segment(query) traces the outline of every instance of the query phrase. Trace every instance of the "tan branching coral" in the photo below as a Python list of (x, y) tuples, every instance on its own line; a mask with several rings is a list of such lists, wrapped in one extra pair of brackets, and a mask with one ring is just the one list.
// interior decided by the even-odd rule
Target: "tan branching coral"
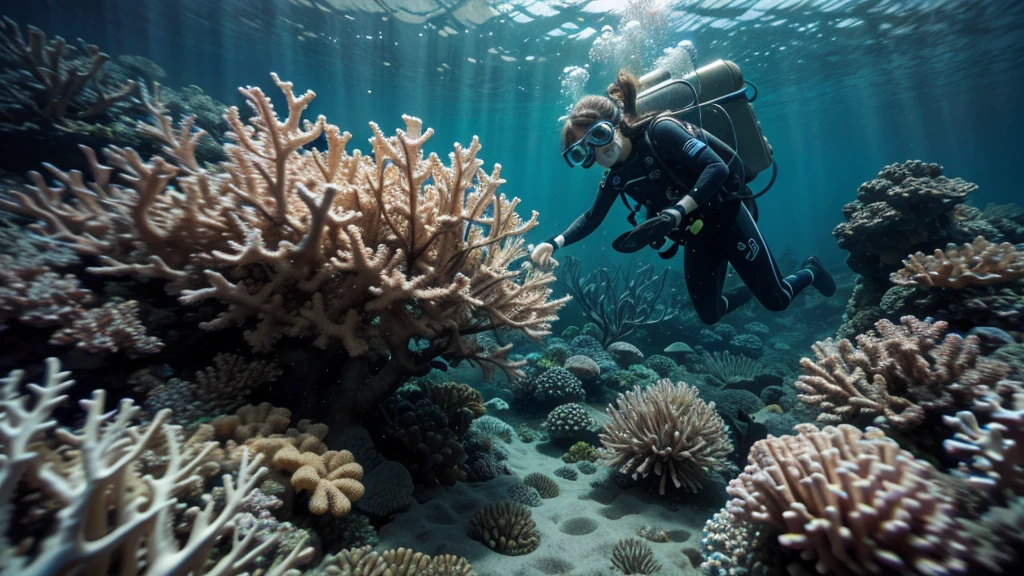
[[(130, 400), (123, 400), (117, 410), (105, 411), (105, 391), (99, 390), (80, 403), (85, 412), (85, 425), (79, 433), (57, 428), (51, 413), (68, 399), (64, 394), (75, 384), (55, 359), (48, 359), (44, 382), (27, 386), (32, 398), (21, 392), (23, 373), (17, 370), (0, 382), (0, 546), (0, 572), (27, 576), (64, 573), (101, 574), (221, 574), (241, 572), (248, 563), (275, 545), (276, 536), (252, 547), (255, 530), (241, 537), (236, 526), (228, 541), (231, 550), (214, 560), (210, 557), (219, 536), (232, 530), (231, 520), (265, 473), (258, 456), (252, 460), (243, 455), (237, 476), (223, 476), (223, 501), (197, 508), (180, 542), (172, 528), (178, 493), (195, 485), (196, 473), (213, 446), (209, 444), (196, 453), (184, 457), (181, 441), (167, 423), (169, 411), (162, 411), (144, 428), (133, 424), (139, 411)], [(59, 511), (39, 542), (9, 542), (22, 491), (16, 489), (35, 485)], [(52, 430), (53, 453), (70, 447), (78, 453), (75, 473), (65, 476), (62, 469), (48, 465), (41, 452), (32, 449), (35, 442), (44, 440)], [(147, 448), (160, 444), (167, 452), (158, 477), (140, 472), (140, 460)], [(267, 573), (281, 576), (298, 555), (301, 543), (286, 560)], [(124, 490), (133, 483), (146, 483), (144, 492)]]
[(875, 324), (875, 331), (857, 336), (855, 345), (847, 339), (836, 341), (827, 339), (812, 346), (817, 360), (801, 359), (805, 373), (797, 381), (798, 399), (819, 409), (818, 423), (854, 422), (861, 418), (874, 419), (874, 423), (904, 430), (919, 426), (929, 414), (937, 416), (957, 406), (969, 407), (982, 385), (992, 384), (1009, 375), (1012, 367), (1002, 362), (980, 357), (980, 342), (977, 336), (962, 337), (954, 333), (946, 334), (947, 323), (922, 321), (912, 316), (904, 316), (898, 326), (884, 319)]
[(695, 492), (702, 487), (710, 470), (722, 469), (728, 465), (726, 457), (734, 449), (724, 422), (714, 409), (714, 403), (706, 403), (698, 397), (698, 389), (681, 382), (674, 385), (670, 379), (663, 379), (645, 389), (638, 386), (631, 391), (618, 395), (616, 408), (609, 405), (607, 413), (612, 420), (605, 425), (600, 437), (603, 448), (599, 452), (606, 465), (618, 467), (622, 473), (646, 477), (652, 472), (660, 478), (659, 493), (664, 494), (667, 480), (671, 479), (673, 486)]
[(998, 284), (1013, 281), (1024, 277), (1024, 252), (1011, 243), (994, 244), (979, 235), (973, 242), (959, 246), (950, 243), (944, 250), (937, 249), (930, 256), (920, 252), (911, 255), (903, 261), (905, 267), (890, 275), (891, 282), (900, 285), (921, 285), (959, 290), (969, 286)]
[(10, 91), (11, 95), (43, 117), (52, 121), (60, 121), (66, 117), (86, 119), (102, 115), (117, 102), (138, 95), (138, 87), (134, 81), (130, 81), (116, 91), (107, 92), (101, 84), (103, 67), (110, 57), (101, 52), (97, 46), (82, 43), (89, 62), (88, 68), (84, 68), (70, 63), (67, 57), (72, 48), (59, 36), (49, 40), (43, 30), (28, 25), (27, 42), (16, 23), (5, 16), (0, 23), (0, 48), (9, 53), (34, 81), (24, 92), (16, 89)]
[(798, 435), (756, 441), (748, 456), (749, 464), (738, 478), (731, 481), (727, 489), (732, 498), (728, 510), (737, 520), (770, 525), (780, 532), (778, 543), (784, 548), (800, 552), (804, 560), (815, 560), (818, 573), (839, 575), (888, 574), (953, 575), (967, 572), (968, 540), (956, 520), (954, 502), (931, 478), (934, 471), (929, 464), (919, 461), (876, 428), (868, 428), (867, 433), (847, 424), (819, 430), (811, 424), (797, 425)]
[[(404, 116), (405, 127), (390, 138), (371, 123), (373, 157), (345, 150), (350, 137), (321, 117), (305, 124), (300, 117), (315, 95), (310, 91), (296, 97), (292, 84), (272, 76), (287, 101), (287, 118), (279, 118), (269, 98), (256, 86), (240, 89), (255, 114), (247, 124), (236, 107), (226, 110), (230, 143), (223, 148), (226, 159), (216, 171), (198, 166), (192, 140), (202, 136), (159, 116), (148, 132), (159, 131), (170, 153), (146, 161), (131, 149), (106, 148), (106, 165), (85, 148), (94, 180), (46, 166), (56, 183), (52, 188), (40, 174), (30, 173), (31, 186), (9, 193), (0, 206), (37, 220), (36, 231), (72, 244), (80, 253), (103, 256), (91, 273), (166, 279), (168, 290), (190, 305), (212, 297), (229, 305), (220, 317), (201, 326), (209, 331), (245, 324), (247, 341), (257, 350), (269, 350), (281, 336), (311, 338), (318, 347), (340, 342), (352, 360), (364, 363), (371, 353), (390, 359), (389, 367), (368, 380), (355, 369), (346, 385), (353, 399), (347, 410), (362, 413), (399, 384), (403, 375), (425, 370), (428, 362), (439, 355), (463, 358), (516, 375), (520, 363), (508, 360), (509, 345), (484, 351), (473, 336), (496, 329), (514, 329), (537, 339), (545, 335), (566, 299), (551, 299), (552, 273), (514, 264), (526, 255), (523, 236), (537, 224), (536, 213), (524, 221), (515, 213), (520, 200), (500, 194), (500, 165), (487, 174), (477, 156), (481, 146), (475, 137), (467, 148), (456, 144), (446, 163), (423, 148), (433, 133), (416, 118)], [(324, 134), (328, 149), (307, 151), (302, 148)], [(417, 338), (429, 344), (417, 352), (409, 344)]]

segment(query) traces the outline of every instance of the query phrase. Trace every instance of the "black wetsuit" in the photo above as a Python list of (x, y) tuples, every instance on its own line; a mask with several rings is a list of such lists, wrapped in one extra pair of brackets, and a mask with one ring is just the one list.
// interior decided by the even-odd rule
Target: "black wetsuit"
[[(626, 160), (606, 171), (593, 205), (562, 234), (565, 246), (575, 243), (589, 235), (599, 226), (622, 192), (645, 208), (648, 219), (676, 204), (687, 193), (699, 206), (668, 236), (685, 244), (684, 270), (688, 291), (695, 309), (703, 322), (713, 324), (754, 297), (767, 309), (777, 312), (786, 309), (794, 297), (813, 282), (814, 275), (806, 268), (784, 279), (755, 222), (756, 218), (744, 202), (731, 197), (735, 192), (748, 193), (743, 162), (727, 145), (691, 125), (665, 118), (654, 121), (648, 131), (649, 138), (634, 139), (632, 152)], [(723, 295), (723, 288), (730, 263), (745, 285)], [(696, 235), (684, 229), (697, 218), (703, 221), (703, 227)], [(661, 172), (664, 168), (672, 171), (676, 180)], [(680, 192), (678, 183), (687, 189)]]

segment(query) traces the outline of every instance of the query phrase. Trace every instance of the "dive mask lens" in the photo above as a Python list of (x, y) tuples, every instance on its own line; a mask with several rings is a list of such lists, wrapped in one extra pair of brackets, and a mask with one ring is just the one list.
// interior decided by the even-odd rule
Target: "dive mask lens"
[(600, 121), (590, 128), (584, 136), (569, 146), (562, 154), (570, 167), (582, 166), (587, 169), (594, 164), (596, 157), (596, 148), (610, 143), (614, 137), (614, 128), (609, 121)]

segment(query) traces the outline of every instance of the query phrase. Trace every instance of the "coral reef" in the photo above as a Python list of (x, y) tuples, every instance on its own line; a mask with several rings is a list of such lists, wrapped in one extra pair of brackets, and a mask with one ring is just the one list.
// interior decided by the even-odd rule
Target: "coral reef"
[(578, 470), (570, 465), (567, 465), (557, 468), (554, 472), (555, 475), (566, 480), (574, 481), (578, 479)]
[(556, 367), (545, 371), (534, 383), (532, 395), (532, 399), (538, 406), (551, 406), (581, 401), (586, 397), (580, 380), (569, 371), (563, 368)]
[(1009, 243), (994, 244), (979, 235), (973, 242), (959, 246), (950, 243), (944, 250), (937, 249), (930, 256), (920, 252), (910, 255), (904, 262), (904, 267), (889, 276), (893, 284), (914, 286), (921, 285), (958, 290), (968, 286), (999, 284), (1024, 278), (1024, 251)]
[(476, 512), (471, 522), (471, 536), (499, 553), (512, 556), (528, 554), (536, 549), (540, 544), (541, 536), (532, 520), (529, 508), (521, 504), (505, 502), (485, 506)]
[(561, 460), (568, 464), (584, 461), (591, 462), (596, 462), (599, 457), (597, 449), (593, 446), (585, 442), (580, 441), (573, 444), (567, 452), (562, 455)]
[(879, 425), (905, 430), (921, 425), (927, 416), (937, 416), (956, 407), (969, 407), (982, 385), (993, 384), (1010, 373), (1011, 368), (1005, 363), (981, 357), (978, 337), (970, 335), (965, 338), (953, 333), (945, 334), (946, 322), (928, 322), (906, 315), (898, 326), (886, 320), (878, 321), (873, 332), (856, 336), (857, 345), (845, 339), (836, 342), (828, 339), (813, 346), (817, 360), (801, 359), (805, 373), (796, 382), (799, 400), (820, 410), (816, 421), (824, 423), (854, 422), (867, 418)]
[(600, 329), (600, 340), (604, 347), (631, 334), (640, 327), (653, 325), (671, 318), (676, 311), (660, 302), (665, 287), (667, 271), (655, 274), (652, 265), (632, 265), (624, 270), (621, 266), (614, 269), (597, 268), (585, 277), (582, 276), (582, 261), (569, 255), (564, 260), (562, 272), (558, 276), (559, 282), (583, 310), (587, 317)]
[(761, 440), (752, 447), (745, 472), (729, 483), (728, 491), (732, 499), (727, 510), (737, 519), (755, 524), (768, 524), (779, 532), (778, 543), (785, 549), (800, 552), (804, 559), (813, 560), (819, 573), (834, 573), (838, 575), (895, 572), (903, 574), (958, 574), (966, 571), (969, 542), (957, 525), (952, 499), (931, 479), (934, 469), (902, 449), (879, 430), (870, 427), (865, 433), (847, 424), (819, 430), (812, 425), (798, 425), (798, 435)]
[[(223, 505), (216, 511), (212, 502), (185, 515), (185, 538), (180, 542), (172, 530), (181, 491), (194, 485), (196, 469), (214, 447), (208, 443), (194, 456), (183, 455), (181, 443), (166, 423), (170, 411), (162, 411), (145, 427), (131, 424), (139, 409), (129, 400), (122, 401), (117, 411), (105, 412), (105, 391), (99, 390), (80, 403), (85, 412), (85, 422), (80, 434), (59, 428), (53, 433), (56, 442), (75, 451), (74, 460), (57, 467), (47, 462), (38, 444), (57, 424), (51, 415), (67, 398), (64, 394), (75, 384), (55, 359), (49, 359), (43, 383), (28, 385), (32, 400), (21, 392), (23, 372), (14, 370), (3, 382), (0, 410), (0, 443), (4, 447), (0, 472), (0, 530), (7, 539), (18, 497), (23, 495), (15, 486), (27, 480), (50, 499), (50, 504), (60, 511), (40, 542), (27, 548), (7, 542), (0, 569), (20, 574), (46, 574), (79, 570), (92, 574), (104, 574), (122, 558), (139, 559), (138, 569), (190, 572), (205, 570), (220, 535), (231, 526), (232, 519), (266, 472), (260, 468), (260, 456), (250, 460), (244, 451), (236, 477), (223, 476)], [(256, 532), (239, 537), (237, 525), (228, 550), (220, 551), (213, 571), (235, 572), (275, 545), (276, 538), (271, 537), (249, 551)], [(166, 448), (162, 474), (141, 476), (140, 464), (145, 450), (159, 441)], [(281, 575), (299, 557), (301, 545), (268, 574)], [(124, 490), (127, 483), (144, 486), (141, 491)]]
[[(159, 279), (187, 305), (213, 298), (227, 306), (217, 319), (201, 324), (208, 331), (243, 325), (245, 338), (255, 350), (269, 350), (282, 336), (310, 338), (319, 347), (340, 343), (348, 356), (340, 365), (343, 377), (329, 390), (348, 401), (333, 402), (332, 426), (358, 420), (408, 376), (426, 372), (434, 357), (462, 358), (516, 375), (518, 364), (507, 359), (509, 345), (482, 351), (473, 335), (507, 327), (540, 339), (566, 299), (551, 300), (551, 273), (512, 265), (526, 253), (521, 236), (536, 225), (536, 215), (524, 222), (515, 211), (519, 201), (499, 194), (500, 169), (484, 173), (476, 139), (467, 149), (457, 145), (448, 166), (422, 149), (433, 133), (416, 118), (405, 117), (406, 128), (387, 138), (373, 123), (372, 156), (345, 151), (350, 136), (320, 117), (303, 125), (301, 115), (315, 96), (311, 91), (300, 96), (274, 75), (287, 103), (288, 118), (280, 119), (267, 96), (256, 86), (240, 89), (255, 114), (248, 124), (235, 107), (226, 111), (230, 143), (222, 147), (226, 159), (216, 170), (199, 165), (194, 149), (205, 136), (188, 117), (177, 127), (156, 108), (146, 131), (163, 135), (166, 155), (145, 160), (131, 148), (107, 147), (104, 166), (92, 150), (85, 149), (93, 180), (48, 166), (57, 184), (51, 187), (39, 173), (30, 174), (31, 186), (9, 192), (2, 207), (37, 221), (36, 231), (71, 244), (80, 254), (100, 256), (100, 265), (88, 269), (95, 274)], [(303, 147), (324, 134), (328, 149), (303, 152)], [(384, 367), (368, 376), (370, 362), (384, 359)]]
[(660, 478), (659, 493), (664, 494), (669, 478), (675, 487), (695, 492), (705, 483), (708, 471), (726, 467), (726, 457), (733, 449), (724, 421), (716, 414), (713, 404), (709, 405), (697, 397), (698, 390), (684, 383), (673, 384), (669, 379), (663, 379), (644, 391), (638, 387), (619, 396), (616, 402), (617, 408), (609, 406), (607, 412), (611, 419), (600, 435), (602, 445), (601, 456), (606, 465), (618, 467), (622, 473), (646, 477), (652, 472)]

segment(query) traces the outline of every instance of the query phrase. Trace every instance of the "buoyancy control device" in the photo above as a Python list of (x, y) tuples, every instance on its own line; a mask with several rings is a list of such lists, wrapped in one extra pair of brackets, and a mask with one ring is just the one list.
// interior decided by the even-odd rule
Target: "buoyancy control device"
[[(718, 60), (679, 78), (672, 78), (669, 70), (657, 69), (639, 78), (641, 91), (637, 97), (637, 110), (641, 115), (653, 112), (693, 124), (720, 141), (716, 143), (707, 142), (717, 153), (722, 141), (732, 149), (728, 153), (739, 156), (744, 171), (740, 183), (751, 182), (757, 174), (771, 166), (772, 178), (760, 192), (754, 194), (743, 184), (743, 191), (730, 197), (743, 201), (756, 219), (757, 210), (754, 200), (768, 191), (775, 182), (777, 171), (772, 148), (764, 136), (751, 104), (757, 97), (757, 87), (744, 79), (739, 66), (730, 61)], [(673, 247), (659, 254), (666, 259), (674, 256), (685, 238), (697, 235), (704, 226), (700, 218), (686, 224), (685, 229), (673, 236)], [(626, 247), (624, 242), (628, 233), (619, 237), (613, 245), (617, 251), (634, 252), (640, 246)], [(629, 221), (636, 227), (635, 215), (640, 206), (631, 207), (623, 195), (623, 200), (631, 211)], [(665, 240), (661, 239), (650, 245), (658, 251), (664, 245)], [(667, 168), (661, 158), (657, 158), (663, 169)], [(723, 158), (727, 164), (732, 164), (732, 158)], [(753, 89), (753, 94), (748, 96), (748, 86)]]

